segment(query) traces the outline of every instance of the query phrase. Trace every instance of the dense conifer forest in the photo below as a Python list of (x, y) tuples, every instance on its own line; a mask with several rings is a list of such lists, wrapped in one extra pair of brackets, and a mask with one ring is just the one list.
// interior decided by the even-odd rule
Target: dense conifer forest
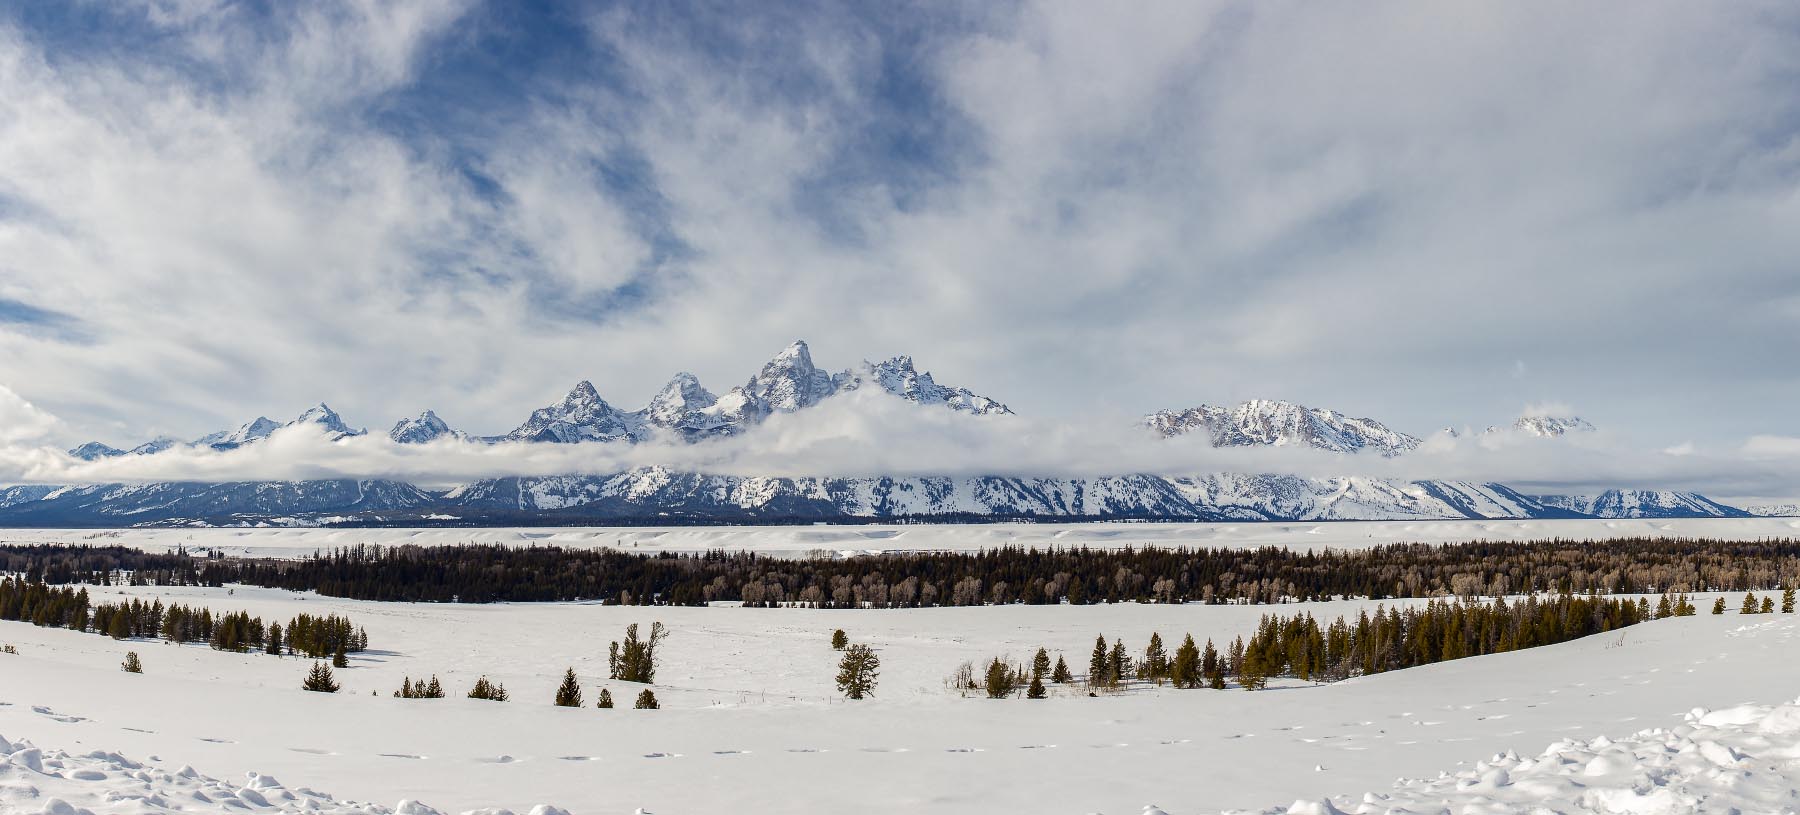
[(1390, 598), (1503, 596), (1542, 592), (1588, 594), (1779, 590), (1800, 581), (1800, 540), (1728, 541), (1694, 539), (1393, 544), (1358, 550), (1126, 548), (1113, 550), (1002, 548), (971, 553), (919, 552), (852, 557), (772, 558), (749, 553), (637, 554), (604, 549), (518, 548), (486, 545), (353, 547), (297, 560), (223, 558), (214, 554), (149, 554), (126, 548), (52, 545), (0, 546), (0, 570), (53, 584), (254, 585), (364, 600), (460, 602), (597, 600), (613, 603), (695, 605), (711, 601), (741, 601), (754, 607), (798, 604), (830, 608), (1116, 602), (1274, 603), (1342, 597)]
[(0, 620), (23, 621), (40, 626), (89, 631), (119, 639), (139, 638), (168, 640), (175, 643), (206, 642), (215, 649), (242, 652), (256, 650), (274, 654), (301, 654), (319, 659), (342, 651), (354, 653), (368, 648), (367, 633), (342, 616), (296, 615), (285, 627), (242, 612), (215, 613), (208, 608), (133, 599), (127, 602), (92, 604), (87, 588), (57, 587), (39, 581), (0, 577)]

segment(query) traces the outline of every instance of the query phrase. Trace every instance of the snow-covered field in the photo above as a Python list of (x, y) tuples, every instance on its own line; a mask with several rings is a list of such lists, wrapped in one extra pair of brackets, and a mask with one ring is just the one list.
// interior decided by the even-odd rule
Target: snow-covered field
[(1359, 548), (1398, 542), (1448, 543), (1477, 540), (1606, 539), (1634, 537), (1750, 539), (1800, 536), (1800, 518), (1707, 518), (1703, 519), (1537, 520), (1202, 523), (945, 524), (703, 527), (434, 528), (422, 529), (244, 528), (85, 530), (55, 529), (0, 529), (0, 542), (66, 542), (114, 543), (152, 550), (219, 548), (228, 554), (294, 557), (354, 544), (450, 544), (476, 542), (509, 545), (552, 545), (573, 548), (611, 547), (644, 552), (696, 552), (714, 549), (753, 551), (772, 556), (805, 556), (823, 552), (845, 554), (906, 551), (974, 550), (1008, 545), (1113, 548), (1128, 546)]
[[(444, 811), (554, 804), (575, 813), (922, 812), (1142, 813), (1150, 803), (1173, 815), (1277, 807), (1330, 797), (1347, 812), (1375, 794), (1369, 810), (1439, 811), (1443, 799), (1511, 813), (1539, 801), (1561, 810), (1683, 812), (1697, 808), (1679, 796), (1729, 794), (1743, 812), (1792, 811), (1800, 769), (1794, 709), (1747, 709), (1691, 718), (1691, 709), (1784, 704), (1800, 691), (1791, 669), (1800, 615), (1710, 616), (1665, 620), (1557, 646), (1464, 660), (1322, 686), (1290, 684), (1262, 692), (1145, 690), (1096, 699), (1065, 692), (1046, 701), (963, 699), (943, 687), (958, 663), (1004, 653), (1021, 660), (1044, 644), (1082, 673), (1096, 633), (1140, 650), (1153, 629), (1173, 648), (1184, 632), (1221, 641), (1246, 631), (1268, 607), (1143, 605), (862, 610), (622, 607), (570, 604), (464, 606), (367, 603), (256, 589), (101, 588), (96, 602), (126, 593), (286, 619), (296, 613), (345, 613), (368, 629), (373, 648), (338, 673), (345, 692), (327, 696), (298, 689), (309, 662), (0, 623), (0, 639), (20, 652), (0, 655), (0, 736), (46, 750), (0, 764), (0, 811), (59, 812), (50, 796), (96, 813), (161, 811), (123, 796), (160, 790), (165, 808), (218, 812), (225, 792), (251, 786), (247, 805), (350, 812), (416, 799)], [(638, 686), (604, 681), (607, 645), (630, 621), (670, 626), (655, 690), (664, 710), (628, 710)], [(876, 698), (851, 704), (835, 696), (829, 632), (838, 627), (878, 650), (884, 665)], [(392, 699), (402, 676), (442, 678), (451, 699)], [(553, 688), (569, 665), (582, 677), (588, 708), (553, 708)], [(514, 699), (500, 704), (461, 697), (479, 674), (504, 682)], [(146, 673), (132, 676), (117, 667), (127, 649), (141, 653)], [(1350, 613), (1366, 603), (1312, 604), (1315, 615)], [(622, 709), (593, 709), (600, 686), (610, 687)], [(184, 764), (227, 784), (181, 774)], [(336, 796), (307, 800), (301, 785)], [(1396, 787), (1395, 778), (1439, 779)]]

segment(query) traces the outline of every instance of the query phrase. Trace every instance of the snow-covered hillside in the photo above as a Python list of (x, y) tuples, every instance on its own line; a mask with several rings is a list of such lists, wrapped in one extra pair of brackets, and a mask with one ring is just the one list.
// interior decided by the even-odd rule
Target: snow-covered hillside
[[(1734, 707), (1783, 703), (1795, 695), (1784, 665), (1800, 634), (1800, 615), (1702, 616), (1658, 621), (1556, 646), (1462, 660), (1320, 686), (1289, 681), (1265, 693), (1144, 688), (1094, 699), (1062, 687), (1047, 700), (965, 698), (946, 690), (943, 681), (960, 663), (1005, 655), (1021, 660), (1042, 645), (1080, 669), (1099, 633), (1140, 651), (1150, 632), (1224, 641), (1251, 630), (1266, 606), (1011, 606), (868, 612), (729, 608), (648, 608), (570, 604), (464, 606), (365, 603), (258, 589), (96, 588), (97, 602), (128, 596), (243, 610), (268, 618), (341, 612), (367, 627), (373, 647), (338, 672), (344, 691), (330, 696), (298, 689), (307, 661), (0, 623), (0, 640), (19, 650), (0, 659), (0, 735), (81, 756), (100, 750), (143, 763), (148, 782), (112, 758), (68, 759), (48, 777), (9, 761), (0, 790), (30, 784), (40, 795), (12, 808), (36, 813), (52, 795), (99, 813), (158, 811), (105, 793), (203, 790), (216, 812), (224, 789), (261, 791), (247, 773), (276, 778), (303, 803), (302, 785), (351, 801), (420, 800), (445, 812), (552, 802), (577, 815), (614, 812), (1139, 813), (1150, 803), (1173, 815), (1263, 807), (1374, 791), (1416, 804), (1453, 796), (1582, 795), (1559, 777), (1636, 794), (1718, 792), (1751, 813), (1776, 781), (1795, 785), (1789, 733), (1763, 725), (1792, 717)], [(605, 679), (606, 645), (629, 623), (662, 620), (671, 630), (655, 689), (663, 710), (595, 710), (592, 699), (602, 686), (621, 696), (635, 687)], [(874, 647), (884, 663), (875, 698), (851, 704), (834, 692), (830, 631)], [(1393, 785), (1393, 779), (1490, 773), (1494, 754), (1541, 757), (1547, 744), (1570, 761), (1507, 768), (1513, 783)], [(451, 698), (409, 701), (390, 696), (403, 678), (436, 674)], [(552, 691), (570, 666), (589, 697), (585, 709), (553, 708)], [(482, 674), (506, 685), (513, 701), (498, 704), (461, 697)], [(1643, 773), (1664, 782), (1630, 792), (1620, 760), (1642, 749)], [(1370, 602), (1333, 602), (1304, 609), (1326, 617), (1373, 608)], [(1695, 754), (1742, 779), (1727, 789), (1690, 759)], [(184, 764), (231, 783), (171, 781)], [(127, 649), (141, 653), (145, 674), (123, 674), (117, 665)], [(1694, 707), (1732, 712), (1689, 720)], [(107, 774), (105, 779), (72, 777), (81, 768)], [(192, 798), (165, 798), (195, 812)]]

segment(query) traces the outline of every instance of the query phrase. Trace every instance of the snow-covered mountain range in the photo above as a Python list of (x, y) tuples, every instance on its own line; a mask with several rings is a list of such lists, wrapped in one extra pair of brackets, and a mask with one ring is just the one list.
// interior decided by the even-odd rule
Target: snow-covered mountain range
[[(1600, 517), (1615, 518), (1744, 516), (1746, 512), (1691, 493), (1618, 489), (1591, 496), (1528, 495), (1500, 484), (1354, 477), (1315, 478), (1278, 474), (1112, 475), (1086, 478), (968, 477), (847, 477), (787, 478), (708, 475), (648, 467), (610, 475), (494, 478), (434, 491), (395, 481), (346, 479), (291, 482), (107, 484), (0, 487), (0, 526), (281, 522), (421, 523), (726, 522), (889, 519), (1110, 518), (1241, 520), (1331, 520)], [(940, 385), (905, 355), (833, 372), (815, 366), (807, 344), (797, 340), (741, 384), (717, 396), (690, 373), (678, 373), (641, 408), (627, 411), (606, 401), (591, 382), (581, 381), (556, 403), (537, 409), (510, 433), (479, 437), (452, 428), (431, 410), (397, 422), (387, 434), (397, 444), (427, 444), (446, 438), (487, 443), (641, 442), (659, 438), (689, 443), (746, 433), (773, 415), (803, 411), (839, 394), (871, 386), (921, 407), (984, 416), (1012, 414), (1006, 404), (963, 388)], [(1252, 400), (1228, 407), (1209, 405), (1150, 413), (1141, 424), (1165, 438), (1199, 432), (1214, 447), (1306, 447), (1337, 453), (1397, 457), (1415, 451), (1422, 441), (1374, 420), (1277, 400)], [(285, 427), (316, 424), (334, 439), (363, 435), (322, 403), (283, 425), (263, 417), (188, 442), (160, 439), (126, 450), (92, 441), (68, 452), (83, 460), (156, 453), (179, 445), (226, 450), (257, 443)], [(1577, 417), (1526, 416), (1511, 431), (1533, 437), (1552, 437), (1595, 429)]]

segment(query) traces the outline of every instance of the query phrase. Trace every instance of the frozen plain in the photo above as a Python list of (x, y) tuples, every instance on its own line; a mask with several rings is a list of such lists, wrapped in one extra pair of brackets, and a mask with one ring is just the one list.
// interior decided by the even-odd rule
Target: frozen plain
[(917, 551), (966, 551), (1007, 546), (1121, 548), (1127, 546), (1358, 548), (1405, 542), (1441, 543), (1508, 540), (1654, 538), (1707, 538), (1741, 540), (1800, 537), (1800, 518), (1758, 518), (1366, 521), (1316, 522), (1141, 523), (1137, 522), (1048, 523), (644, 527), (412, 528), (138, 528), (114, 530), (52, 529), (0, 529), (0, 543), (83, 543), (128, 545), (151, 551), (215, 548), (234, 556), (301, 557), (343, 546), (481, 543), (518, 546), (607, 547), (640, 552), (750, 551), (778, 557)]
[[(1317, 686), (1292, 683), (1263, 692), (1147, 689), (1099, 699), (1065, 693), (1044, 701), (964, 699), (943, 686), (959, 662), (1004, 654), (1023, 660), (1040, 644), (1063, 653), (1078, 674), (1099, 632), (1139, 650), (1154, 629), (1173, 647), (1185, 632), (1222, 642), (1247, 630), (1268, 606), (1139, 605), (868, 610), (633, 608), (567, 603), (472, 606), (369, 603), (258, 589), (97, 588), (96, 602), (130, 594), (286, 619), (299, 612), (347, 614), (368, 629), (373, 646), (338, 674), (345, 691), (331, 696), (298, 690), (307, 661), (0, 623), (0, 639), (21, 652), (0, 659), (0, 736), (49, 749), (55, 776), (0, 762), (0, 811), (53, 812), (50, 795), (95, 812), (160, 812), (122, 789), (164, 789), (181, 811), (245, 811), (221, 796), (240, 787), (279, 807), (279, 781), (336, 795), (331, 803), (294, 793), (292, 810), (379, 811), (405, 798), (448, 811), (553, 804), (575, 813), (1142, 813), (1150, 804), (1174, 815), (1228, 810), (1321, 811), (1327, 795), (1346, 811), (1468, 811), (1525, 812), (1534, 801), (1565, 811), (1680, 812), (1705, 808), (1681, 788), (1721, 790), (1743, 811), (1792, 811), (1799, 772), (1791, 708), (1777, 707), (1800, 692), (1791, 670), (1800, 615), (1706, 615), (1659, 621), (1576, 642)], [(639, 686), (604, 681), (606, 644), (629, 622), (669, 625), (656, 691), (665, 710), (593, 709), (601, 685), (625, 705)], [(884, 664), (876, 699), (850, 704), (833, 694), (829, 632), (837, 626), (878, 649)], [(451, 699), (392, 699), (401, 677), (438, 674)], [(567, 666), (581, 675), (589, 707), (563, 710), (548, 703)], [(461, 698), (479, 674), (504, 682), (514, 700), (501, 704)], [(1306, 606), (1326, 618), (1373, 603), (1341, 602)], [(1507, 752), (1536, 757), (1551, 744), (1553, 759), (1477, 764)], [(118, 670), (125, 650), (143, 655), (144, 676)], [(177, 775), (185, 764), (228, 783)], [(1435, 779), (1444, 779), (1394, 788), (1397, 777)], [(1365, 791), (1396, 797), (1360, 805)], [(1691, 716), (1696, 706), (1726, 713)]]

